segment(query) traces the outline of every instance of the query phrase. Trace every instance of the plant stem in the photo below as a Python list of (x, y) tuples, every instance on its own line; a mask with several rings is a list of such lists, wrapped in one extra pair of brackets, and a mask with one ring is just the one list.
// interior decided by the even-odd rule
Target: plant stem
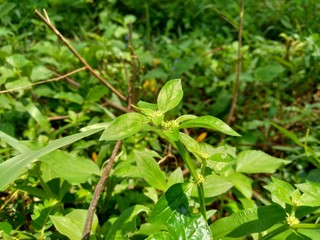
[(114, 161), (119, 150), (121, 146), (122, 141), (118, 140), (113, 150), (112, 154), (108, 163), (95, 189), (95, 190), (92, 201), (91, 200), (90, 206), (88, 210), (88, 213), (84, 227), (82, 240), (88, 240), (90, 237), (90, 233), (92, 225), (94, 215), (96, 207), (102, 191), (103, 189), (104, 184), (111, 170)]
[(242, 42), (243, 22), (244, 8), (244, 0), (240, 0), (240, 17), (239, 21), (238, 40), (238, 48), (237, 59), (236, 78), (235, 86), (234, 90), (232, 102), (229, 114), (227, 121), (227, 123), (229, 126), (234, 117), (235, 109), (236, 107), (239, 90), (240, 82), (241, 69), (242, 61), (242, 56), (241, 52)]
[(201, 213), (206, 220), (206, 210), (205, 206), (204, 193), (203, 184), (201, 179), (199, 175), (197, 173), (194, 164), (191, 159), (189, 154), (183, 146), (180, 141), (175, 141), (175, 143), (180, 154), (190, 172), (192, 177), (195, 179), (197, 186), (199, 201), (200, 205), (200, 209)]

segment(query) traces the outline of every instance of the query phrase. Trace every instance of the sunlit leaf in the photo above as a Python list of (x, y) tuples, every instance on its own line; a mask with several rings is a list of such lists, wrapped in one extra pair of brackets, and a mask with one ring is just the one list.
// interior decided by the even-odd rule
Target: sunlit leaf
[(221, 120), (212, 116), (203, 116), (201, 117), (195, 118), (181, 123), (180, 128), (204, 128), (219, 131), (228, 135), (235, 136), (241, 136), (236, 132), (229, 126)]
[(279, 167), (288, 163), (290, 162), (279, 158), (277, 158), (273, 157), (267, 154), (262, 151), (254, 150), (246, 150), (244, 151), (243, 151), (238, 154), (236, 170), (237, 172), (248, 173), (274, 173)]
[(268, 206), (264, 206), (257, 208), (243, 210), (230, 216), (222, 218), (214, 222), (210, 227), (213, 236), (213, 240), (223, 239), (223, 237), (238, 238), (246, 236), (250, 234), (264, 231), (276, 224), (284, 221), (287, 216), (285, 210), (278, 205), (270, 205)]
[(183, 204), (176, 210), (172, 213), (167, 223), (168, 229), (169, 234), (175, 239), (188, 240), (211, 240), (212, 236), (208, 225), (207, 225), (206, 221), (201, 214), (192, 215)]
[(102, 140), (112, 141), (113, 140), (118, 140), (126, 138), (131, 136), (135, 134), (145, 127), (148, 123), (148, 121), (149, 121), (147, 117), (139, 113), (133, 112), (129, 113), (127, 113), (120, 116), (111, 122), (111, 124), (107, 127), (103, 133), (100, 138), (100, 142)]
[(27, 166), (41, 157), (55, 150), (68, 145), (79, 140), (83, 138), (94, 134), (102, 130), (102, 128), (96, 129), (89, 130), (85, 132), (79, 133), (55, 140), (51, 142), (46, 146), (39, 150), (30, 152), (24, 152), (14, 157), (7, 160), (0, 164), (0, 190), (2, 190), (9, 184), (16, 180), (21, 174), (27, 170)]
[(177, 183), (169, 188), (164, 195), (161, 196), (161, 197), (152, 210), (151, 214), (148, 220), (148, 222), (155, 224), (165, 224), (168, 220), (174, 210), (181, 206), (181, 203), (188, 207), (188, 198), (190, 195), (190, 191), (192, 187), (195, 184), (187, 183)]
[(181, 84), (181, 79), (175, 79), (167, 82), (160, 91), (157, 100), (158, 109), (164, 113), (176, 107), (180, 102), (183, 96), (183, 92)]
[(146, 182), (157, 189), (164, 191), (166, 188), (166, 179), (164, 174), (150, 152), (153, 152), (150, 150), (145, 149), (140, 151), (136, 150), (132, 150), (134, 155), (139, 169), (140, 175)]

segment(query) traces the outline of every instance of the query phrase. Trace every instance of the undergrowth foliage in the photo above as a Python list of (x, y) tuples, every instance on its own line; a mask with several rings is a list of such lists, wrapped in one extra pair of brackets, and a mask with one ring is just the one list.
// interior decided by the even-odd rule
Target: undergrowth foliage
[[(268, 13), (266, 18), (243, 18), (243, 0), (240, 8), (231, 0), (226, 4), (201, 1), (162, 3), (160, 7), (158, 1), (109, 1), (102, 3), (88, 1), (42, 2), (41, 7), (57, 9), (57, 14), (50, 19), (46, 11), (36, 13), (41, 21), (22, 16), (34, 6), (40, 7), (39, 2), (30, 0), (31, 5), (17, 1), (0, 3), (0, 19), (4, 26), (0, 31), (1, 40), (0, 55), (0, 220), (0, 239), (156, 239), (160, 240), (191, 239), (243, 239), (266, 240), (318, 239), (320, 234), (319, 214), (320, 172), (318, 121), (319, 105), (318, 66), (320, 37), (312, 32), (313, 20), (306, 18), (311, 34), (303, 32), (304, 26), (296, 16), (317, 7), (315, 0), (303, 4), (298, 1), (266, 1), (245, 7), (252, 16)], [(72, 36), (70, 41), (55, 28), (63, 21), (62, 32)], [(223, 119), (231, 106), (235, 110), (224, 123)], [(82, 12), (81, 18), (64, 16), (78, 11)], [(72, 33), (65, 27), (77, 21)], [(88, 17), (96, 22), (78, 24)], [(214, 41), (205, 35), (215, 31)], [(41, 41), (31, 38), (38, 31)], [(240, 17), (239, 25), (234, 21), (236, 14)], [(43, 22), (51, 29), (43, 31)], [(186, 11), (186, 4), (196, 12)], [(269, 24), (281, 22), (262, 31)], [(232, 101), (231, 88), (236, 102)], [(212, 25), (212, 19), (220, 23)], [(65, 45), (59, 46), (57, 39)], [(134, 22), (138, 31), (133, 30)], [(29, 25), (36, 27), (30, 31)]]

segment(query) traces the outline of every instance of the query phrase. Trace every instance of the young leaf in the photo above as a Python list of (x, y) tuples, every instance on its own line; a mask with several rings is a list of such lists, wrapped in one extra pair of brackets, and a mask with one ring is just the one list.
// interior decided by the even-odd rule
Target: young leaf
[(121, 214), (113, 224), (104, 239), (123, 239), (126, 233), (131, 232), (133, 232), (137, 230), (136, 223), (137, 225), (137, 217), (141, 212), (149, 213), (150, 209), (149, 208), (142, 205), (137, 205), (132, 207), (131, 207), (122, 212)]
[(83, 138), (94, 134), (102, 130), (102, 127), (97, 129), (93, 129), (83, 132), (72, 135), (59, 139), (53, 141), (43, 148), (39, 150), (30, 152), (24, 152), (0, 164), (0, 190), (2, 190), (9, 184), (15, 180), (25, 171), (27, 166), (34, 161), (39, 158), (55, 150), (68, 145), (79, 140)]
[(282, 165), (289, 163), (290, 162), (279, 158), (277, 158), (273, 157), (261, 151), (255, 150), (246, 150), (239, 153), (238, 158), (236, 169), (237, 172), (248, 173), (273, 173)]
[(214, 130), (219, 131), (228, 135), (235, 136), (241, 136), (236, 132), (229, 126), (221, 120), (212, 116), (203, 116), (201, 117), (195, 118), (184, 122), (180, 124), (180, 129), (185, 128), (195, 128), (195, 127), (211, 129)]
[(58, 201), (53, 199), (49, 199), (48, 201), (46, 198), (43, 204), (40, 203), (34, 206), (34, 212), (31, 216), (32, 220), (32, 225), (34, 229), (38, 231), (42, 230), (43, 231), (51, 227), (53, 224), (50, 218), (49, 219), (49, 215), (53, 215), (59, 208)]
[(164, 224), (167, 222), (173, 211), (183, 204), (188, 207), (188, 198), (190, 195), (190, 191), (192, 187), (194, 184), (189, 183), (183, 184), (185, 183), (179, 183), (170, 187), (166, 192), (159, 200), (154, 207), (148, 220), (149, 223), (156, 224)]
[(264, 206), (257, 208), (243, 210), (230, 216), (222, 218), (213, 223), (210, 227), (213, 236), (213, 240), (223, 239), (224, 237), (237, 238), (243, 237), (253, 233), (261, 232), (266, 230), (276, 224), (284, 221), (287, 216), (285, 210), (278, 205), (271, 205), (267, 206)]
[[(291, 194), (295, 191), (294, 187), (292, 186), (288, 183), (280, 180), (276, 178), (272, 177), (272, 183), (269, 184), (263, 187), (267, 189), (267, 190), (271, 192), (272, 196), (275, 196), (277, 201), (278, 200), (279, 200), (290, 205), (292, 205), (292, 202), (290, 198)], [(284, 206), (283, 204), (280, 205)]]
[(110, 141), (123, 139), (131, 136), (135, 134), (145, 127), (148, 123), (148, 118), (140, 113), (132, 112), (131, 113), (127, 113), (120, 116), (111, 122), (111, 123), (105, 130), (102, 134), (100, 138), (100, 141), (105, 140)]
[(207, 225), (206, 221), (201, 214), (192, 215), (183, 204), (179, 209), (175, 210), (172, 214), (167, 223), (169, 233), (173, 239), (190, 240), (211, 240), (212, 237), (209, 226)]
[(183, 96), (183, 92), (181, 84), (181, 79), (175, 79), (167, 82), (160, 91), (157, 100), (158, 109), (164, 113), (176, 107), (180, 102)]
[(132, 150), (135, 157), (137, 164), (138, 167), (140, 171), (140, 176), (149, 184), (157, 189), (164, 191), (166, 188), (166, 179), (164, 174), (155, 160), (150, 152), (154, 152), (153, 151), (145, 149), (140, 151), (136, 150)]

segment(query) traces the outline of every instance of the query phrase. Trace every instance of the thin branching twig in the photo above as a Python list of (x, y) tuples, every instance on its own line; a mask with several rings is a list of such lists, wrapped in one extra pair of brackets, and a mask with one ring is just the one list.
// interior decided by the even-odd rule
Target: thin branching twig
[(45, 80), (34, 83), (33, 83), (29, 85), (24, 86), (11, 89), (4, 90), (0, 91), (0, 95), (2, 93), (4, 93), (12, 92), (24, 89), (38, 85), (50, 82), (58, 81), (67, 78), (69, 76), (84, 70), (86, 70), (86, 67), (81, 67), (83, 68), (80, 68), (68, 73), (55, 78)]
[(232, 102), (229, 114), (227, 121), (227, 124), (229, 124), (233, 121), (236, 107), (239, 92), (240, 80), (241, 75), (242, 57), (241, 49), (242, 47), (242, 40), (243, 26), (244, 6), (244, 0), (240, 0), (240, 17), (239, 21), (238, 38), (238, 47), (237, 60), (236, 75), (236, 79), (233, 96)]
[(117, 90), (109, 83), (94, 70), (87, 62), (75, 49), (68, 41), (56, 28), (53, 24), (51, 24), (49, 17), (48, 17), (46, 12), (44, 9), (44, 16), (37, 10), (35, 10), (35, 12), (44, 23), (55, 33), (58, 37), (69, 49), (79, 60), (88, 70), (92, 75), (96, 77), (99, 81), (107, 87), (122, 100), (126, 101), (127, 100), (125, 96), (123, 95)]

